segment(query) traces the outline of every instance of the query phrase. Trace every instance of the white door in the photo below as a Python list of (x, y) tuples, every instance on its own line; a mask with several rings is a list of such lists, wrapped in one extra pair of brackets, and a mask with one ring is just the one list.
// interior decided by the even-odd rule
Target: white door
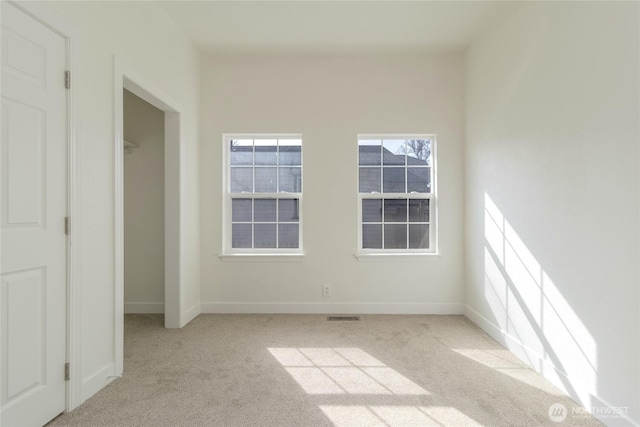
[(1, 318), (1, 426), (41, 426), (65, 410), (65, 400), (67, 242), (65, 231), (65, 219), (67, 208), (67, 100), (65, 85), (66, 40), (6, 1), (1, 2), (1, 126), (0, 179), (1, 205), (0, 216)]

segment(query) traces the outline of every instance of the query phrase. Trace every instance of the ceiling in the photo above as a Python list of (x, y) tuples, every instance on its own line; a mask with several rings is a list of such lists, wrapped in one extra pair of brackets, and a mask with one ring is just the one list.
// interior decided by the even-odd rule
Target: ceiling
[(498, 12), (504, 3), (492, 1), (327, 1), (248, 1), (236, 0), (232, 1), (158, 1), (157, 3), (201, 50), (215, 53), (322, 52), (332, 53), (351, 52), (394, 52), (459, 50), (464, 49)]

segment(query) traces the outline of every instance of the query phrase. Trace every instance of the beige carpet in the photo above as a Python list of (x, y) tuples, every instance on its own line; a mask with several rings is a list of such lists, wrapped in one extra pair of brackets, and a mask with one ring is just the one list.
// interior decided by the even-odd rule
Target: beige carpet
[[(463, 316), (432, 316), (364, 315), (359, 322), (329, 322), (324, 315), (201, 315), (181, 330), (164, 330), (162, 315), (127, 315), (125, 319), (125, 375), (112, 383), (77, 409), (52, 421), (51, 426), (428, 426), (486, 426), (601, 425), (592, 418), (577, 418), (572, 412), (576, 404), (523, 364)], [(554, 423), (549, 416), (549, 407), (557, 402), (563, 405), (569, 414), (562, 423)]]

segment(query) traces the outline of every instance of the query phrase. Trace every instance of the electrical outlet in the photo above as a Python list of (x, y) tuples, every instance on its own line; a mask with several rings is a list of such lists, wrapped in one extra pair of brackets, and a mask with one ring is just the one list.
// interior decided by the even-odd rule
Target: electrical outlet
[(323, 297), (330, 297), (331, 295), (331, 286), (329, 285), (323, 285), (322, 291)]

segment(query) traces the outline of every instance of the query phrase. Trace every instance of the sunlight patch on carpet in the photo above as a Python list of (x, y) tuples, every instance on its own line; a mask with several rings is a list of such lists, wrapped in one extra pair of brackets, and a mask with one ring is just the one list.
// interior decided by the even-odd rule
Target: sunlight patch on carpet
[(359, 348), (269, 348), (268, 350), (274, 357), (296, 381), (307, 394), (341, 394), (366, 395), (429, 395), (430, 393), (420, 386)]

